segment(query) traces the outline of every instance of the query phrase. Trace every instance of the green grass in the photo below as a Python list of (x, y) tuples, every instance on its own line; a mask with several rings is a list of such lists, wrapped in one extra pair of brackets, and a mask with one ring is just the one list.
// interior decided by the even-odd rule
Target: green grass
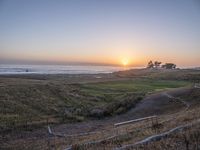
[(163, 80), (161, 80), (143, 79), (133, 79), (131, 80), (106, 82), (98, 83), (87, 84), (83, 84), (80, 86), (82, 91), (90, 95), (95, 95), (100, 96), (105, 94), (110, 95), (114, 94), (117, 95), (124, 93), (128, 93), (132, 92), (135, 93), (139, 93), (137, 92), (143, 93), (161, 90), (171, 88), (176, 88), (185, 86), (190, 85), (190, 82), (184, 81)]

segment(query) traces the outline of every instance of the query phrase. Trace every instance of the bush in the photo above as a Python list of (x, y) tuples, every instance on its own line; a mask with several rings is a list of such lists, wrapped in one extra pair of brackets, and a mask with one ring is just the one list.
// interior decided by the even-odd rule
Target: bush
[(91, 117), (102, 118), (104, 117), (105, 113), (105, 111), (103, 109), (99, 108), (95, 108), (91, 110), (90, 115)]
[(142, 100), (143, 97), (141, 96), (136, 96), (134, 97), (133, 95), (129, 96), (131, 95), (124, 97), (123, 100), (115, 101), (111, 103), (104, 107), (106, 108), (102, 109), (104, 108), (93, 109), (93, 111), (91, 111), (91, 115), (92, 117), (96, 117), (101, 118), (107, 116), (111, 116), (115, 114), (119, 114), (123, 113), (127, 111), (133, 107), (141, 100)]

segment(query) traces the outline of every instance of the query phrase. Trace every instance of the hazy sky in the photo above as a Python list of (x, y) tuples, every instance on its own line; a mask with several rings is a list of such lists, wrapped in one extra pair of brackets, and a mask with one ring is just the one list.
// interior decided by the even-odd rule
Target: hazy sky
[(0, 0), (0, 60), (32, 60), (58, 62), (92, 62), (114, 64), (120, 64), (122, 59), (128, 59), (130, 63), (136, 66), (140, 66), (146, 64), (148, 60), (159, 60), (165, 62), (174, 62), (181, 66), (200, 66), (200, 0)]

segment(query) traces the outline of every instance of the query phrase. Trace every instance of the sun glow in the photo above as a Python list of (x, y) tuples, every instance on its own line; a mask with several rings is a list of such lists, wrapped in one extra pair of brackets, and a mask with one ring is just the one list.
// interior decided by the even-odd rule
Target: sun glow
[(129, 59), (127, 58), (123, 58), (121, 61), (121, 62), (123, 66), (127, 66), (129, 63)]

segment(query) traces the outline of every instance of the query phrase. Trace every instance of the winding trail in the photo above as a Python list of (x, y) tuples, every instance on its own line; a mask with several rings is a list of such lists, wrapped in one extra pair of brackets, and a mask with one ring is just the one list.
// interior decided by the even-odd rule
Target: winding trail
[(181, 102), (184, 106), (185, 104), (186, 109), (189, 109), (190, 105), (189, 103), (178, 97), (175, 97), (171, 95), (166, 92), (164, 93), (163, 94), (169, 98), (178, 102)]
[[(113, 127), (113, 123), (116, 123), (121, 121), (125, 121), (133, 119), (136, 119), (149, 116), (152, 115), (158, 115), (166, 113), (168, 108), (170, 108), (170, 113), (173, 109), (177, 111), (177, 105), (179, 105), (181, 109), (185, 107), (185, 109), (180, 111), (186, 111), (189, 109), (190, 105), (189, 103), (178, 97), (184, 94), (186, 94), (190, 92), (191, 88), (180, 88), (167, 91), (166, 91), (153, 94), (150, 95), (145, 98), (132, 109), (126, 113), (124, 114), (113, 117), (111, 117), (101, 120), (96, 120), (85, 122), (73, 124), (62, 125), (54, 128), (55, 133), (54, 131), (53, 133), (49, 127), (50, 131), (49, 133), (54, 136), (63, 137), (71, 137), (88, 135), (97, 133), (102, 131), (109, 130), (109, 128)], [(84, 145), (97, 144), (117, 137), (115, 136), (111, 136), (107, 138), (95, 141), (90, 141), (82, 144)], [(176, 118), (172, 117), (167, 121), (170, 121)], [(67, 148), (68, 150), (72, 148), (72, 146), (71, 146)], [(176, 107), (175, 108), (174, 102), (176, 103)], [(157, 135), (152, 135), (155, 136)]]
[[(179, 89), (174, 89), (166, 92), (166, 91), (153, 94), (150, 95), (145, 98), (140, 102), (132, 109), (126, 113), (112, 117), (108, 117), (104, 119), (100, 120), (92, 120), (84, 122), (68, 124), (59, 125), (54, 127), (53, 130), (56, 134), (69, 137), (70, 136), (79, 136), (83, 135), (92, 134), (96, 132), (100, 132), (103, 130), (109, 130), (110, 127), (113, 127), (113, 124), (120, 122), (136, 119), (155, 115), (159, 115), (167, 113), (176, 112), (177, 112), (177, 106), (179, 106), (179, 108), (189, 107), (189, 104), (180, 99), (175, 97), (181, 96), (182, 94), (190, 92), (190, 88), (177, 88)], [(175, 106), (174, 102), (177, 102)]]

